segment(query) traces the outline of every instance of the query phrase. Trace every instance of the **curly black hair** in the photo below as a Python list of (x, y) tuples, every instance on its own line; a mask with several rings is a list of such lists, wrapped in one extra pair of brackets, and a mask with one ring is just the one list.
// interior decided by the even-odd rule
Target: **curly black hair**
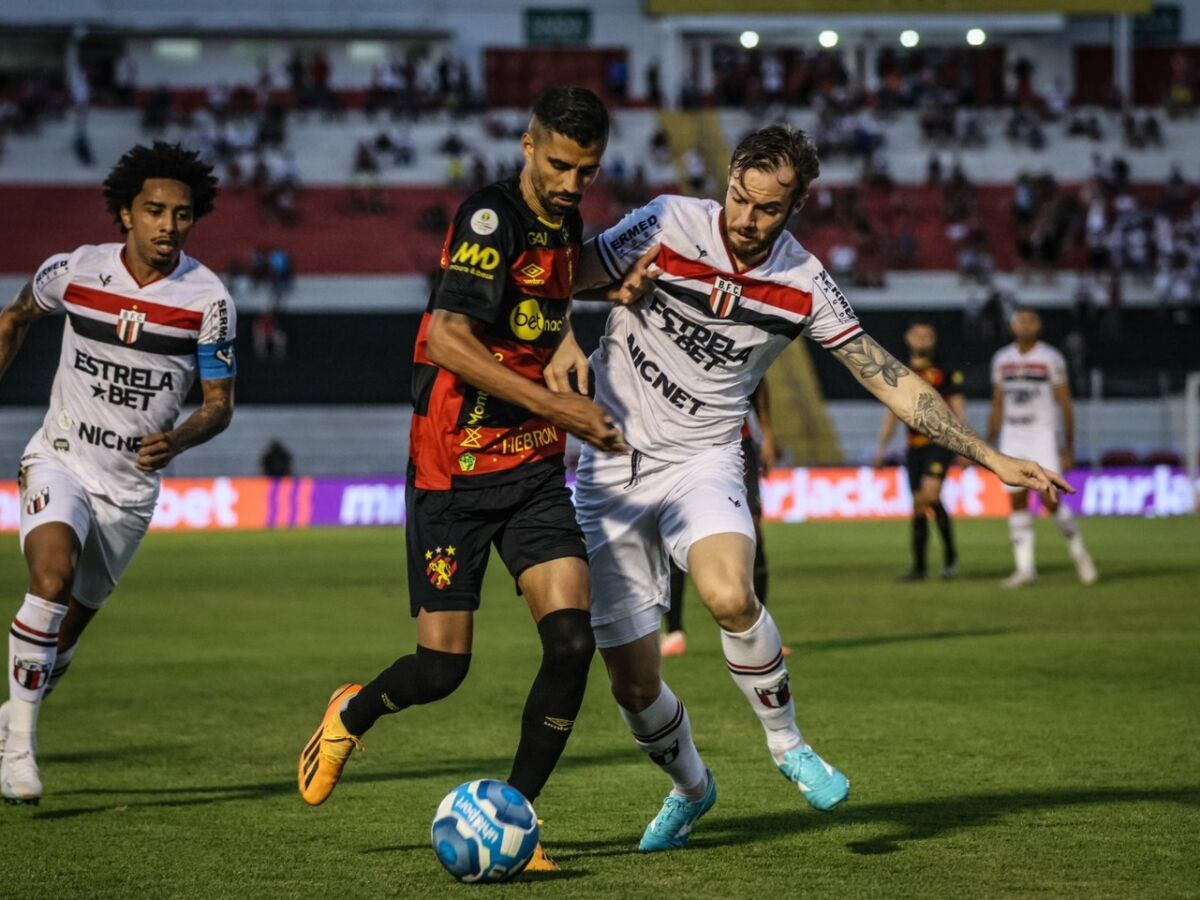
[(175, 180), (185, 184), (191, 189), (194, 219), (198, 220), (212, 211), (218, 191), (218, 180), (213, 174), (213, 167), (202, 160), (199, 154), (178, 144), (155, 141), (152, 146), (136, 145), (123, 155), (103, 183), (106, 207), (117, 223), (125, 231), (120, 214), (121, 210), (131, 208), (135, 197), (141, 192), (147, 179), (160, 178)]

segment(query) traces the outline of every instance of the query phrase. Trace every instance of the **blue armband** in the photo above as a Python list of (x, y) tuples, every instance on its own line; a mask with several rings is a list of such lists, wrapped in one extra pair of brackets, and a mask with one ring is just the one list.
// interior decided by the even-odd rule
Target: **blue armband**
[(236, 373), (236, 362), (234, 346), (234, 342), (232, 340), (219, 343), (197, 344), (197, 352), (198, 372), (201, 380), (215, 380), (233, 377)]

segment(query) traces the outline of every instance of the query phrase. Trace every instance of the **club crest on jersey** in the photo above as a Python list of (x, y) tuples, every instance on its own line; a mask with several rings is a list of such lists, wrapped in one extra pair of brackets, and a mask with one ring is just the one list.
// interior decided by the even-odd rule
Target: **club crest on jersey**
[(48, 506), (50, 499), (50, 491), (49, 486), (43, 488), (37, 493), (29, 498), (26, 505), (26, 513), (30, 515), (38, 514)]
[(116, 326), (116, 330), (118, 337), (122, 342), (132, 345), (138, 340), (144, 323), (147, 317), (146, 313), (140, 312), (135, 309), (120, 309)]
[(742, 292), (742, 285), (732, 281), (717, 276), (710, 297), (710, 307), (714, 315), (723, 318), (728, 318), (733, 312), (736, 307)]
[(425, 557), (427, 563), (426, 572), (432, 585), (438, 590), (443, 590), (450, 586), (452, 578), (457, 569), (458, 564), (455, 558), (456, 549), (453, 545), (443, 548), (439, 546), (434, 550), (426, 550)]

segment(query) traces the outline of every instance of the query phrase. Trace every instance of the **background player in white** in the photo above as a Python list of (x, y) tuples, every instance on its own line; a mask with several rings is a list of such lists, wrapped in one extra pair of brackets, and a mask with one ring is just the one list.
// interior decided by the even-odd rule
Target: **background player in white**
[[(1022, 453), (1045, 467), (1060, 466), (1063, 473), (1074, 467), (1074, 417), (1066, 364), (1062, 353), (1040, 340), (1042, 324), (1040, 315), (1031, 308), (1020, 308), (1013, 313), (1010, 323), (1015, 342), (1000, 349), (992, 359), (991, 372), (993, 395), (988, 428), (989, 442), (998, 439), (1002, 452)], [(1036, 581), (1034, 524), (1026, 488), (1009, 486), (1012, 509), (1008, 523), (1015, 561), (1015, 570), (1004, 582), (1005, 587), (1021, 587)], [(1048, 497), (1047, 506), (1061, 535), (1066, 539), (1080, 581), (1086, 585), (1094, 584), (1099, 575), (1082, 541), (1077, 522), (1069, 506)], [(1061, 451), (1058, 442), (1056, 406), (1061, 409), (1063, 440)]]
[[(61, 355), (44, 423), (28, 444), (20, 462), (21, 544), (29, 572), (28, 591), (11, 624), (8, 647), (9, 701), (0, 708), (0, 790), (8, 801), (38, 803), (43, 790), (36, 762), (36, 720), (42, 700), (66, 671), (81, 635), (129, 564), (151, 520), (159, 489), (159, 471), (182, 451), (211, 439), (229, 425), (233, 410), (235, 310), (221, 282), (210, 270), (181, 252), (196, 221), (212, 210), (217, 189), (211, 166), (181, 146), (157, 142), (151, 147), (135, 146), (122, 157), (103, 183), (106, 205), (124, 234), (124, 242), (86, 246), (50, 257), (0, 316), (0, 376), (8, 368), (32, 322), (55, 311), (66, 312)], [(197, 373), (201, 380), (203, 405), (176, 428), (176, 419)]]
[[(689, 572), (705, 605), (721, 627), (722, 646), (729, 669), (766, 731), (768, 747), (778, 768), (817, 809), (831, 809), (848, 796), (848, 780), (811, 750), (796, 725), (779, 630), (753, 592), (754, 531), (745, 500), (739, 434), (752, 390), (774, 358), (801, 333), (830, 350), (900, 418), (934, 440), (996, 472), (1005, 482), (1052, 493), (1065, 483), (1033, 462), (1011, 458), (989, 447), (951, 412), (935, 390), (864, 334), (850, 306), (820, 263), (784, 229), (820, 170), (815, 149), (803, 132), (773, 125), (747, 136), (734, 152), (725, 203), (673, 196), (658, 197), (585, 246), (577, 287), (591, 290), (628, 277), (644, 282), (637, 260), (657, 243), (659, 274), (648, 293), (634, 304), (613, 308), (600, 346), (589, 362), (596, 381), (596, 402), (611, 415), (633, 452), (625, 458), (584, 451), (578, 473), (577, 508), (591, 560), (592, 622), (620, 711), (638, 743), (673, 780), (674, 788), (643, 835), (640, 848), (649, 851), (683, 847), (696, 821), (715, 801), (715, 783), (696, 750), (684, 706), (661, 680), (658, 629), (667, 597), (668, 555)], [(557, 368), (584, 370), (577, 345), (561, 348)]]

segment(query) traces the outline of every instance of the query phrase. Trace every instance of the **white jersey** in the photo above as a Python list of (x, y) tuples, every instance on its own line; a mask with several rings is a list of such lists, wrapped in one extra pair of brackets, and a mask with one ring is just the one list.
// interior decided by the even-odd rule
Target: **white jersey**
[(657, 264), (663, 271), (653, 292), (631, 306), (616, 306), (609, 315), (605, 333), (590, 362), (596, 379), (596, 402), (611, 415), (631, 447), (651, 457), (671, 461), (686, 461), (707, 448), (737, 440), (750, 407), (749, 397), (771, 364), (792, 340), (804, 333), (827, 349), (834, 349), (863, 333), (856, 315), (820, 262), (785, 231), (763, 262), (752, 269), (738, 274), (726, 245), (722, 205), (713, 201), (665, 194), (634, 211), (596, 239), (597, 252), (609, 276), (618, 280), (652, 244), (660, 244)]
[(60, 360), (44, 424), (31, 440), (25, 452), (50, 456), (74, 473), (89, 492), (103, 496), (118, 505), (139, 506), (155, 502), (159, 486), (159, 474), (140, 472), (134, 465), (142, 437), (172, 428), (198, 372), (203, 379), (232, 378), (236, 370), (232, 344), (236, 329), (235, 308), (219, 278), (200, 263), (182, 254), (174, 272), (143, 287), (124, 264), (122, 243), (81, 246), (72, 253), (55, 255), (44, 263), (33, 280), (33, 298), (45, 311), (66, 311)]
[(1002, 348), (992, 357), (991, 378), (993, 386), (1001, 388), (1004, 394), (1003, 428), (1005, 432), (1026, 434), (1043, 433), (1054, 434), (1057, 429), (1056, 400), (1053, 388), (1067, 384), (1067, 370), (1064, 358), (1056, 349), (1039, 341), (1027, 353), (1021, 353), (1015, 343)]

